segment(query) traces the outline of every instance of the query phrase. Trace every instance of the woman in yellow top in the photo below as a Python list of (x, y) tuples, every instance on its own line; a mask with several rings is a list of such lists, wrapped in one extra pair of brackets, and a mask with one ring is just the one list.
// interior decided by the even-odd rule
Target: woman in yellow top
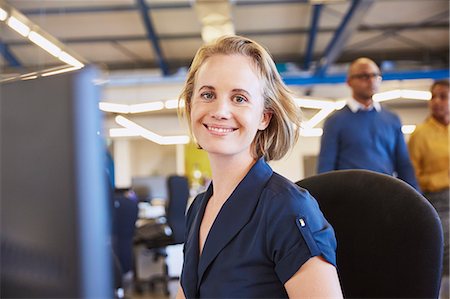
[(409, 142), (409, 151), (421, 189), (426, 197), (436, 209), (440, 217), (443, 226), (444, 236), (444, 244), (443, 287), (445, 282), (445, 288), (440, 290), (446, 294), (443, 298), (449, 298), (449, 287), (448, 283), (449, 271), (449, 199), (450, 195), (449, 190), (450, 181), (449, 176), (450, 169), (449, 160), (449, 123), (450, 119), (449, 112), (449, 81), (444, 80), (434, 82), (431, 88), (432, 97), (429, 103), (430, 115), (425, 122), (418, 127), (411, 136)]

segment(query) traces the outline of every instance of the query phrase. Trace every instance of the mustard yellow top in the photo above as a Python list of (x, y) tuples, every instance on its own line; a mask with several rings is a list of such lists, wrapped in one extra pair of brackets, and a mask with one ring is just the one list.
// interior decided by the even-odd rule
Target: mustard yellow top
[(411, 136), (408, 144), (411, 160), (413, 164), (420, 187), (423, 192), (434, 192), (449, 188), (450, 181), (449, 176), (449, 127), (440, 123), (432, 117), (429, 117), (424, 123), (418, 126)]

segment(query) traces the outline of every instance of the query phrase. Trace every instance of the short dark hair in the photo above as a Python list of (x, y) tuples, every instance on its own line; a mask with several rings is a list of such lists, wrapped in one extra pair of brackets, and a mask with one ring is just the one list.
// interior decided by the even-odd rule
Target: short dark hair
[(448, 79), (444, 79), (442, 80), (438, 80), (434, 81), (430, 88), (430, 91), (432, 91), (435, 87), (439, 85), (440, 86), (444, 86), (449, 87), (449, 81)]

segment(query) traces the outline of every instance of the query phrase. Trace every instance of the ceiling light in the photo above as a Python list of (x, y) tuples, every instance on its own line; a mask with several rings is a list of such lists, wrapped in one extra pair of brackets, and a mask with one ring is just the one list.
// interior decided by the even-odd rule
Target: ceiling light
[(109, 136), (113, 138), (116, 137), (136, 137), (140, 135), (126, 128), (111, 128), (109, 131)]
[(0, 9), (0, 21), (5, 21), (7, 19), (8, 15), (8, 13), (4, 10), (1, 8)]
[(431, 98), (431, 92), (427, 91), (408, 90), (401, 90), (401, 96), (402, 98), (406, 98), (420, 100), (430, 100)]
[(376, 94), (372, 97), (374, 101), (380, 102), (385, 101), (402, 98), (405, 98), (419, 100), (430, 100), (431, 98), (431, 93), (428, 91), (406, 90), (402, 90), (396, 89), (398, 90), (394, 90), (378, 93)]
[(7, 21), (7, 25), (14, 30), (26, 38), (30, 31), (30, 28), (15, 17), (11, 16)]
[(79, 61), (72, 56), (65, 52), (61, 52), (58, 57), (60, 60), (66, 63), (75, 67), (80, 67), (80, 68), (84, 66), (84, 64)]
[(180, 108), (184, 107), (184, 101), (182, 101), (178, 102), (180, 101), (176, 99), (174, 100), (166, 100), (164, 104), (166, 109), (177, 109), (179, 106)]
[(130, 106), (125, 104), (121, 104), (104, 102), (100, 102), (99, 105), (99, 109), (105, 112), (120, 113), (126, 113), (124, 114), (130, 113)]
[(333, 101), (322, 100), (314, 99), (298, 98), (296, 98), (294, 99), (297, 105), (301, 107), (308, 108), (317, 109), (321, 109), (325, 108), (332, 107), (335, 105), (335, 102)]
[(50, 41), (38, 33), (34, 31), (31, 31), (28, 36), (29, 39), (34, 43), (52, 55), (56, 57), (61, 53), (61, 49)]
[(323, 132), (323, 129), (321, 128), (311, 128), (307, 129), (303, 128), (300, 131), (300, 135), (306, 137), (318, 137), (322, 136)]
[(163, 109), (164, 107), (164, 103), (161, 101), (154, 101), (156, 102), (151, 102), (139, 104), (130, 105), (130, 113), (138, 113), (154, 111), (158, 111)]
[(155, 133), (147, 129), (146, 129), (132, 121), (122, 116), (117, 116), (115, 119), (116, 123), (126, 128), (131, 131), (131, 132), (158, 144), (162, 145), (185, 144), (189, 143), (190, 139), (187, 135), (173, 136), (162, 136)]
[(65, 68), (57, 70), (44, 73), (41, 74), (42, 77), (44, 77), (58, 74), (63, 73), (80, 69), (82, 67), (68, 67), (70, 68)]
[(37, 79), (39, 77), (36, 75), (33, 76), (23, 77), (20, 79), (24, 81), (27, 80)]
[(104, 102), (100, 102), (99, 105), (100, 110), (107, 112), (116, 113), (122, 113), (126, 114), (131, 113), (141, 113), (145, 112), (158, 111), (164, 109), (165, 104), (161, 101), (150, 102), (146, 103), (130, 105)]
[(373, 95), (372, 99), (377, 102), (380, 102), (394, 99), (402, 97), (401, 96), (401, 91), (399, 90), (390, 90), (392, 91), (383, 92)]
[(303, 123), (302, 127), (306, 129), (310, 129), (314, 127), (327, 117), (327, 116), (335, 110), (334, 107), (329, 107), (321, 110), (309, 120), (308, 121)]
[(345, 100), (339, 100), (335, 102), (335, 109), (338, 110), (342, 109), (347, 103), (347, 101)]

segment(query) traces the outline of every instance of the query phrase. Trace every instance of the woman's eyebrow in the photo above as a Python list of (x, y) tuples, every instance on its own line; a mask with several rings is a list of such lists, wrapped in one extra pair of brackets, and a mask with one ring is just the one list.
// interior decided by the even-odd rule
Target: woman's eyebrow
[(247, 95), (247, 96), (251, 96), (251, 94), (247, 91), (245, 89), (237, 88), (235, 89), (233, 89), (232, 92), (243, 93)]
[(198, 90), (199, 91), (201, 91), (203, 89), (214, 90), (216, 89), (212, 86), (206, 85), (201, 86)]

